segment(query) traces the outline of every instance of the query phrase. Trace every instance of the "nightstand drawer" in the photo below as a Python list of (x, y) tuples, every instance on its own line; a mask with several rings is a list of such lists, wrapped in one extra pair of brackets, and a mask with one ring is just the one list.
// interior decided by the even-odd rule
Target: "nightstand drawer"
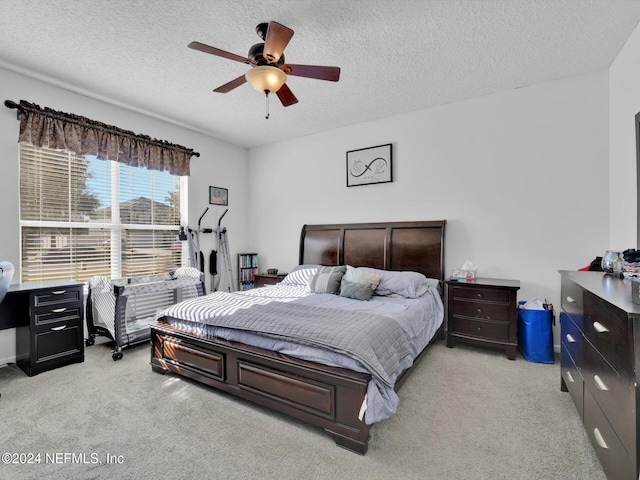
[(510, 310), (510, 305), (503, 305), (488, 303), (483, 303), (472, 301), (453, 300), (452, 305), (452, 314), (457, 316), (459, 315), (473, 318), (499, 320), (505, 322), (509, 320)]
[(509, 291), (499, 289), (472, 287), (467, 286), (463, 287), (453, 286), (453, 299), (465, 299), (492, 302), (503, 303), (508, 305), (510, 300), (510, 295)]
[(499, 322), (487, 320), (473, 319), (458, 317), (453, 317), (450, 327), (450, 332), (455, 333), (494, 340), (508, 341), (509, 337), (509, 324), (506, 322)]

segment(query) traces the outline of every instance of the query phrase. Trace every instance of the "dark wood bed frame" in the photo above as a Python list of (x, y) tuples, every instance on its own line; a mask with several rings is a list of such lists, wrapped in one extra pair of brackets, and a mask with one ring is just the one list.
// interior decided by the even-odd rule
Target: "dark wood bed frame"
[[(338, 445), (361, 454), (366, 454), (371, 426), (358, 419), (359, 410), (364, 400), (370, 375), (293, 358), (282, 354), (214, 337), (204, 337), (184, 332), (160, 320), (151, 329), (151, 365), (153, 370), (160, 373), (173, 372), (322, 428), (333, 437)], [(301, 232), (299, 264), (309, 264), (366, 266), (388, 270), (420, 272), (431, 278), (444, 279), (444, 244), (445, 220), (408, 222), (316, 225), (304, 225)], [(396, 391), (407, 378), (411, 368), (404, 371), (395, 384)], [(442, 326), (434, 339), (442, 336)]]

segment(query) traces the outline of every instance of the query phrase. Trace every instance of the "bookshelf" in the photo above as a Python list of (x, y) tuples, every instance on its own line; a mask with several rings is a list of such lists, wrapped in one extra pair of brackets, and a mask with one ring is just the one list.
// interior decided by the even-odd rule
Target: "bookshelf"
[(255, 287), (255, 276), (258, 272), (258, 254), (254, 253), (238, 253), (238, 274), (239, 290), (242, 291), (251, 289)]

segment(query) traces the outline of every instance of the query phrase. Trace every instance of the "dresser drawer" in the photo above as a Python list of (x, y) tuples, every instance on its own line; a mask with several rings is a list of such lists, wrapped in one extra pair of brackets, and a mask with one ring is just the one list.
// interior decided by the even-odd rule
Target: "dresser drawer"
[(614, 308), (608, 303), (589, 292), (585, 292), (585, 307), (588, 312), (584, 319), (584, 334), (587, 339), (613, 367), (620, 374), (631, 374), (630, 347), (631, 336), (629, 329), (629, 322), (626, 314), (620, 310)]
[(497, 320), (508, 322), (511, 309), (509, 305), (504, 305), (489, 303), (484, 303), (473, 301), (454, 300), (452, 304), (452, 315), (459, 315), (473, 318)]
[(481, 301), (503, 303), (508, 305), (510, 301), (510, 295), (509, 291), (502, 289), (497, 289), (463, 286), (465, 287), (458, 287), (454, 286), (452, 290), (454, 299), (459, 299), (457, 298)]
[(55, 323), (74, 321), (78, 321), (81, 320), (82, 313), (82, 306), (80, 305), (70, 307), (64, 306), (57, 308), (38, 309), (33, 314), (33, 327), (37, 327), (46, 326)]
[(635, 397), (635, 390), (632, 385), (629, 377), (618, 374), (590, 344), (586, 343), (584, 349), (584, 364), (583, 375), (585, 386), (592, 394), (619, 438), (628, 448), (632, 448), (635, 443), (635, 428), (629, 423), (629, 414), (633, 409)]
[(34, 292), (31, 296), (31, 304), (32, 308), (45, 307), (53, 307), (62, 304), (69, 304), (83, 301), (83, 286), (76, 286), (74, 287), (67, 287), (53, 288), (49, 290), (45, 290)]
[(585, 429), (604, 470), (608, 479), (623, 480), (635, 480), (635, 478), (632, 458), (624, 447), (614, 431), (600, 408), (589, 391), (585, 388), (584, 403), (584, 423)]
[(506, 322), (499, 322), (487, 320), (458, 317), (454, 317), (450, 320), (449, 331), (451, 332), (480, 338), (484, 338), (492, 340), (509, 341), (509, 324)]
[(569, 315), (564, 312), (560, 312), (561, 338), (561, 344), (562, 348), (567, 350), (576, 366), (577, 370), (582, 370), (583, 366), (583, 339), (582, 334)]
[(561, 306), (564, 311), (571, 316), (573, 320), (580, 329), (582, 329), (583, 323), (584, 308), (583, 291), (577, 284), (563, 276), (561, 282)]
[(561, 352), (561, 376), (571, 396), (577, 411), (582, 421), (583, 418), (583, 411), (584, 383), (582, 375), (576, 366), (568, 351), (562, 347)]

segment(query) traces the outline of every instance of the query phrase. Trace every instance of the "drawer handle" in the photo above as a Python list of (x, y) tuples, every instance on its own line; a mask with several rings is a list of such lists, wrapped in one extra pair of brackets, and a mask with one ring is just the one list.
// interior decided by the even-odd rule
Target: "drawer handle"
[(477, 297), (480, 298), (482, 298), (482, 294), (481, 293), (477, 293)]
[(53, 309), (52, 312), (55, 313), (59, 313), (63, 312), (67, 310), (66, 306), (65, 308)]
[(50, 329), (53, 331), (57, 331), (64, 330), (66, 327), (66, 325), (61, 325), (63, 326), (53, 327)]
[(594, 375), (594, 381), (596, 385), (597, 388), (602, 391), (606, 391), (610, 390), (608, 388), (598, 375)]
[(608, 449), (608, 447), (598, 428), (596, 426), (593, 431), (596, 441), (600, 447), (604, 449)]
[(574, 337), (570, 334), (566, 334), (566, 338), (569, 343), (576, 343), (576, 341)]
[(51, 294), (56, 295), (60, 295), (66, 293), (66, 290), (60, 290), (58, 291), (51, 291)]
[(571, 296), (567, 296), (566, 299), (568, 303), (576, 303), (576, 302)]
[(609, 331), (607, 328), (600, 323), (598, 322), (593, 322), (593, 326), (595, 330), (599, 333), (604, 333)]
[(573, 377), (569, 371), (566, 372), (566, 377), (569, 382), (571, 383), (575, 383), (575, 381)]

